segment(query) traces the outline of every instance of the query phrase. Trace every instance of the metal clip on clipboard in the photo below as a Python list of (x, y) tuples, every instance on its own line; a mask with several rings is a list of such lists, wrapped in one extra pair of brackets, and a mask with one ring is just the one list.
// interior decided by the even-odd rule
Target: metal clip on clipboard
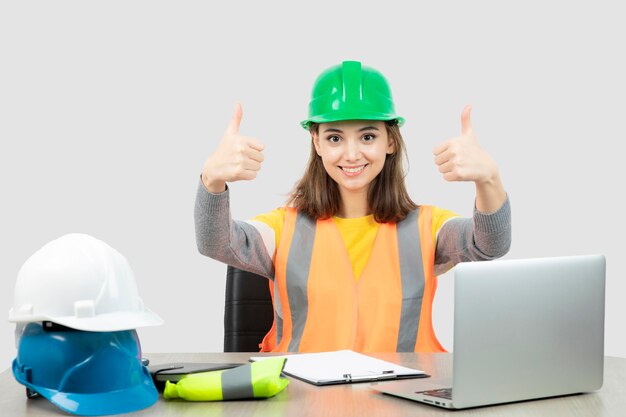
[(380, 373), (365, 374), (359, 375), (352, 375), (351, 373), (347, 373), (343, 374), (343, 379), (344, 377), (345, 382), (351, 382), (366, 381), (370, 380), (374, 381), (388, 379), (393, 379), (397, 377), (396, 373), (392, 370), (387, 370)]

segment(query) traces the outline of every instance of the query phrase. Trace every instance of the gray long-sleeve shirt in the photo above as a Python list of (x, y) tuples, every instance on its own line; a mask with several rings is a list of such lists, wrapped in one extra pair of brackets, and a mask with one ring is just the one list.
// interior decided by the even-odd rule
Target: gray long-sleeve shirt
[[(195, 201), (195, 227), (197, 247), (200, 253), (235, 267), (273, 279), (274, 275), (273, 254), (269, 253), (259, 230), (252, 224), (242, 221), (232, 221), (229, 203), (229, 190), (216, 194), (208, 192), (200, 180)], [(507, 253), (511, 243), (511, 215), (509, 197), (496, 212), (486, 214), (474, 209), (473, 218), (454, 218), (447, 221), (441, 228), (437, 237), (435, 256), (435, 274), (442, 274), (458, 263), (466, 261), (479, 261), (496, 259)]]

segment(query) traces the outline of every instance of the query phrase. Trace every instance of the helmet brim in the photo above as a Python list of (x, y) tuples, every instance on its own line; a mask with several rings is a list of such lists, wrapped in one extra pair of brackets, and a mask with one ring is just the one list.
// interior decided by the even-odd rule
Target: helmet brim
[(18, 382), (36, 392), (62, 410), (72, 414), (88, 416), (96, 416), (128, 413), (146, 408), (154, 404), (158, 399), (158, 394), (147, 368), (143, 367), (143, 376), (140, 383), (126, 389), (102, 393), (66, 393), (32, 384), (22, 379), (16, 369), (17, 360), (13, 360), (13, 374)]
[(11, 317), (9, 321), (14, 322), (29, 322), (50, 321), (73, 329), (85, 331), (106, 332), (137, 329), (136, 328), (156, 326), (163, 324), (164, 320), (155, 313), (145, 307), (143, 312), (119, 312), (103, 314), (99, 314), (93, 317), (80, 317), (70, 316), (54, 317), (46, 315), (31, 316)]
[(382, 115), (379, 113), (366, 114), (368, 113), (350, 114), (344, 114), (332, 113), (334, 114), (314, 116), (299, 123), (304, 129), (309, 130), (311, 123), (326, 123), (351, 120), (364, 120), (387, 121), (395, 120), (400, 127), (405, 123), (405, 119), (403, 117), (387, 115)]

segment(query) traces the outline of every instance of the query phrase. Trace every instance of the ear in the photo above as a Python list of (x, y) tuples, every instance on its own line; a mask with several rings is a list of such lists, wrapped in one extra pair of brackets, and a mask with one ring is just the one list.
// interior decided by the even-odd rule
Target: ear
[(395, 141), (390, 137), (389, 136), (386, 152), (388, 154), (394, 154), (396, 151)]
[(311, 133), (312, 137), (313, 143), (317, 152), (318, 156), (321, 156), (321, 152), (320, 148), (319, 137), (317, 133), (313, 132)]

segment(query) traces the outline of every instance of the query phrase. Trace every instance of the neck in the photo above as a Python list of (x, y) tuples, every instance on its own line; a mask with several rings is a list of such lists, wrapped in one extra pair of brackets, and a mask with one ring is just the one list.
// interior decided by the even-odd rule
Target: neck
[(367, 190), (351, 191), (340, 189), (341, 201), (341, 206), (339, 212), (337, 213), (338, 217), (345, 218), (354, 218), (363, 217), (371, 214), (367, 198)]

